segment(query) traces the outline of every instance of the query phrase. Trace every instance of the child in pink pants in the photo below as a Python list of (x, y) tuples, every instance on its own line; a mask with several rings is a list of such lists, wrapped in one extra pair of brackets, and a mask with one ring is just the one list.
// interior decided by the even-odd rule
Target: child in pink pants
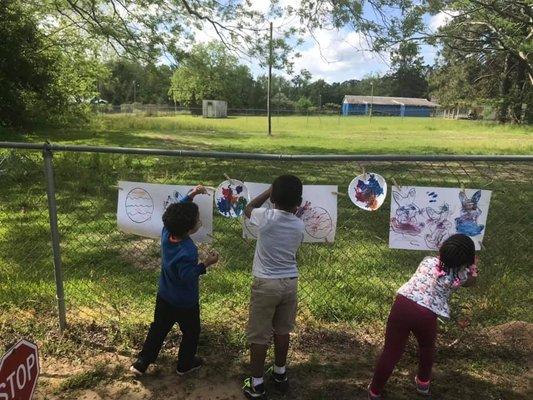
[(411, 331), (417, 340), (419, 347), (419, 364), (415, 382), (418, 393), (428, 395), (432, 368), (434, 358), (438, 316), (449, 318), (449, 298), (453, 290), (462, 286), (470, 286), (474, 283), (477, 276), (477, 268), (475, 264), (475, 245), (470, 237), (462, 234), (455, 234), (448, 238), (440, 248), (438, 257), (425, 257), (410, 280), (399, 289), (388, 319), (386, 331), (384, 349), (377, 363), (372, 381), (368, 390), (368, 399), (373, 400), (382, 399), (382, 392), (385, 385), (403, 353)]

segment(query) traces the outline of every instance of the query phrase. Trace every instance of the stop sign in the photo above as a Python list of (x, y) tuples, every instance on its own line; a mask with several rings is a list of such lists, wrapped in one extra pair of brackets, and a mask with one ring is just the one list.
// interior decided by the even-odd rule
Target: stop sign
[(36, 345), (28, 341), (23, 339), (13, 346), (3, 357), (0, 362), (0, 400), (28, 400), (32, 398), (36, 386), (39, 373), (39, 363), (38, 350)]

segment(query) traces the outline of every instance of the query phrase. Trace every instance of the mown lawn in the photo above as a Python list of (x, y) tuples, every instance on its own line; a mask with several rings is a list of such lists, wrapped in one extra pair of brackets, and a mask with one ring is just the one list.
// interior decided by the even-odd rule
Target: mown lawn
[(282, 116), (273, 118), (273, 136), (266, 136), (266, 117), (249, 116), (232, 117), (225, 119), (205, 119), (201, 117), (186, 115), (167, 117), (146, 117), (130, 115), (103, 116), (90, 126), (77, 129), (36, 129), (17, 134), (0, 131), (0, 140), (42, 141), (47, 140), (64, 143), (140, 147), (178, 148), (248, 152), (300, 153), (325, 154), (329, 153), (414, 154), (531, 154), (533, 150), (533, 128), (529, 126), (500, 125), (490, 122), (459, 120), (446, 120), (439, 118), (410, 118), (376, 117), (370, 121), (367, 117), (305, 116)]

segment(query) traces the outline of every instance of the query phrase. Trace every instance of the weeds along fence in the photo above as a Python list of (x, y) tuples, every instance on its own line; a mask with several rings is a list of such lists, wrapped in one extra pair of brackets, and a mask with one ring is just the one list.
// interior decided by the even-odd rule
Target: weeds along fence
[[(275, 176), (284, 173), (295, 173), (307, 184), (335, 184), (343, 194), (353, 177), (364, 171), (374, 171), (401, 185), (478, 188), (493, 190), (483, 248), (480, 252), (480, 277), (477, 287), (461, 291), (454, 299), (454, 320), (466, 320), (474, 330), (517, 321), (532, 322), (531, 257), (533, 156), (308, 156), (229, 153), (11, 143), (0, 143), (0, 304), (3, 309), (36, 315), (56, 315), (61, 325), (94, 322), (119, 329), (145, 325), (150, 321), (157, 284), (160, 262), (158, 241), (122, 233), (116, 227), (118, 180), (173, 184), (203, 184), (215, 186), (227, 175), (250, 182), (271, 182)], [(299, 255), (300, 277), (299, 326), (383, 326), (396, 289), (408, 279), (426, 252), (389, 249), (388, 245), (390, 196), (379, 210), (371, 213), (355, 208), (347, 196), (339, 195), (337, 233), (333, 244), (303, 244)], [(204, 323), (242, 336), (245, 326), (255, 242), (243, 239), (241, 221), (214, 215), (213, 247), (221, 253), (220, 263), (201, 279), (201, 304)]]

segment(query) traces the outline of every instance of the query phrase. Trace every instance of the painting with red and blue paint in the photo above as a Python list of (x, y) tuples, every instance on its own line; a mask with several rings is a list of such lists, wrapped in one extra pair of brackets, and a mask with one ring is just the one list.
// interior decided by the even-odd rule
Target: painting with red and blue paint
[(232, 180), (223, 182), (218, 188), (216, 193), (215, 200), (217, 209), (223, 216), (230, 217), (240, 217), (244, 212), (245, 207), (248, 203), (248, 191), (242, 182)]
[(356, 205), (366, 210), (375, 211), (382, 205), (386, 195), (386, 184), (384, 179), (379, 175), (372, 173), (368, 173), (355, 178), (350, 185), (349, 192), (350, 197)]

